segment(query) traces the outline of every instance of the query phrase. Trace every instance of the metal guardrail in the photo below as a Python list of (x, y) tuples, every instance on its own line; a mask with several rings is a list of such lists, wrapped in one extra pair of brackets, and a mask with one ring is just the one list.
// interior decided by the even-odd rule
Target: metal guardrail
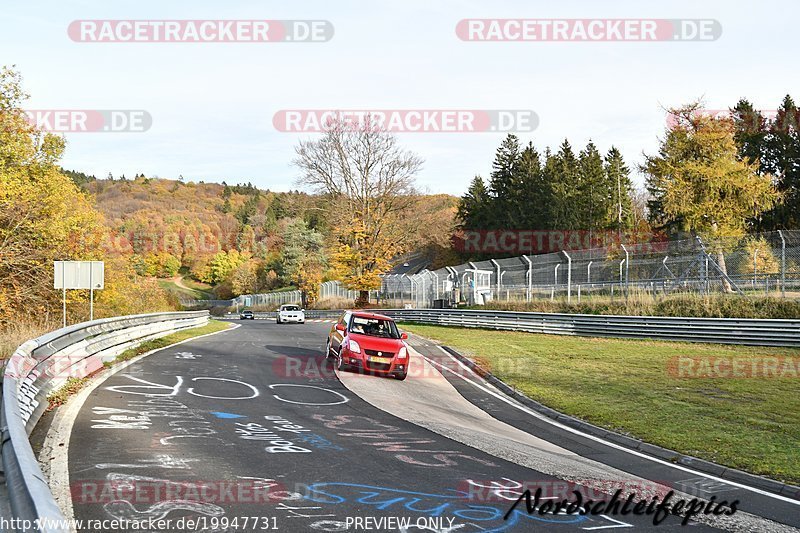
[(438, 325), (520, 331), (564, 335), (650, 339), (693, 342), (784, 347), (800, 347), (800, 320), (717, 318), (697, 318), (607, 315), (561, 314), (483, 310), (428, 309), (377, 310), (396, 319)]
[(31, 447), (28, 437), (47, 406), (47, 395), (61, 386), (71, 377), (79, 378), (89, 375), (124, 351), (145, 341), (163, 336), (182, 329), (199, 326), (208, 322), (209, 315), (207, 311), (159, 313), (95, 320), (60, 329), (24, 343), (14, 353), (5, 366), (2, 385), (2, 406), (0, 410), (0, 429), (2, 433), (2, 447), (0, 451), (12, 518), (27, 520), (33, 524), (37, 519), (50, 521), (51, 527), (39, 527), (45, 533), (69, 531), (44, 477)]

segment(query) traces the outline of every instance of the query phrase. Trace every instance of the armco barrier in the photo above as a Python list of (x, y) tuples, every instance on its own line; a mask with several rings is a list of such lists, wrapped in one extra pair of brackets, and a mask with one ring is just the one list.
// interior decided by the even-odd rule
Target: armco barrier
[(784, 347), (800, 347), (800, 320), (709, 318), (563, 314), (482, 310), (433, 309), (395, 309), (377, 311), (396, 319), (438, 325), (520, 331), (551, 334), (604, 337), (641, 338), (677, 341)]
[(10, 358), (4, 369), (2, 387), (2, 407), (0, 411), (0, 424), (2, 431), (2, 462), (12, 518), (33, 522), (37, 519), (48, 520), (55, 525), (39, 529), (44, 532), (62, 532), (70, 529), (54, 526), (63, 518), (40, 469), (29, 442), (28, 437), (47, 406), (47, 395), (62, 386), (70, 377), (82, 378), (102, 367), (103, 362), (112, 360), (122, 352), (145, 341), (167, 335), (178, 330), (207, 324), (209, 316), (207, 311), (147, 314), (104, 319), (78, 324), (52, 332), (22, 344)]

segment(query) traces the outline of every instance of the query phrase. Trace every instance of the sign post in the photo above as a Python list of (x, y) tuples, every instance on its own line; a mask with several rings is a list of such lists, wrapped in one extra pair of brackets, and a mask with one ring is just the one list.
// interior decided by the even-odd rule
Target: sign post
[(65, 277), (66, 273), (66, 268), (63, 268), (63, 264), (62, 266), (62, 327), (65, 328), (66, 326), (66, 281)]
[(54, 289), (62, 289), (62, 321), (63, 327), (66, 327), (66, 289), (88, 289), (90, 292), (90, 320), (93, 320), (93, 308), (94, 292), (96, 289), (100, 290), (104, 288), (104, 262), (100, 261), (54, 261)]

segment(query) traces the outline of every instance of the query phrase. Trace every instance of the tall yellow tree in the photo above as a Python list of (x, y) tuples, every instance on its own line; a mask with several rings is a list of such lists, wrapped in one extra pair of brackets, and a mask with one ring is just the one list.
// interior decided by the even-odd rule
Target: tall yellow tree
[(770, 209), (781, 199), (773, 184), (772, 176), (758, 174), (758, 162), (739, 157), (734, 137), (734, 125), (731, 119), (711, 117), (699, 112), (700, 104), (694, 103), (669, 111), (675, 118), (675, 125), (667, 131), (657, 155), (647, 156), (642, 169), (647, 175), (647, 184), (651, 197), (649, 204), (651, 221), (657, 226), (674, 228), (701, 236), (716, 251), (717, 261), (722, 269), (726, 270), (722, 243), (730, 238), (743, 236), (747, 228), (747, 221)]
[[(27, 97), (22, 88), (21, 75), (13, 69), (3, 68), (0, 72), (0, 329), (11, 320), (46, 320), (49, 309), (59, 309), (60, 294), (52, 288), (52, 261), (57, 260), (106, 260), (105, 289), (96, 295), (96, 317), (175, 309), (175, 304), (155, 282), (138, 279), (127, 257), (110, 256), (100, 245), (108, 231), (90, 196), (79, 189), (72, 180), (61, 172), (57, 164), (65, 149), (64, 138), (31, 127), (24, 113), (23, 105)], [(88, 319), (88, 306), (78, 305), (69, 309), (70, 321)], [(68, 303), (88, 301), (88, 291), (68, 291)]]
[(100, 215), (94, 210), (88, 197), (80, 191), (70, 179), (62, 174), (56, 164), (64, 151), (64, 138), (37, 130), (28, 123), (22, 105), (28, 96), (23, 92), (19, 72), (4, 67), (0, 72), (0, 325), (14, 315), (42, 312), (56, 295), (52, 289), (52, 260), (57, 259), (100, 259), (92, 248), (103, 228)]
[(297, 146), (295, 163), (303, 173), (299, 182), (324, 195), (335, 242), (332, 255), (332, 265), (346, 287), (359, 291), (356, 306), (367, 304), (369, 291), (380, 288), (380, 275), (388, 271), (392, 258), (406, 251), (413, 241), (416, 225), (414, 214), (417, 196), (413, 181), (423, 162), (418, 156), (398, 146), (396, 137), (375, 123), (369, 115), (361, 121), (352, 121), (339, 118), (330, 120), (321, 139), (310, 141), (303, 141)]

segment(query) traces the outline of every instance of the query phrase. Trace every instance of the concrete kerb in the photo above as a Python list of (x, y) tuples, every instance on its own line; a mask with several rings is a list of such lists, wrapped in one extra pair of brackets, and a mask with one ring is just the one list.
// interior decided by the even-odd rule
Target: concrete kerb
[(508, 396), (528, 407), (571, 428), (662, 459), (689, 467), (708, 474), (751, 486), (783, 496), (800, 499), (800, 487), (773, 480), (721, 465), (652, 444), (609, 430), (599, 427), (545, 406), (521, 393), (478, 365), (473, 361), (448, 346), (442, 346), (443, 349)]

